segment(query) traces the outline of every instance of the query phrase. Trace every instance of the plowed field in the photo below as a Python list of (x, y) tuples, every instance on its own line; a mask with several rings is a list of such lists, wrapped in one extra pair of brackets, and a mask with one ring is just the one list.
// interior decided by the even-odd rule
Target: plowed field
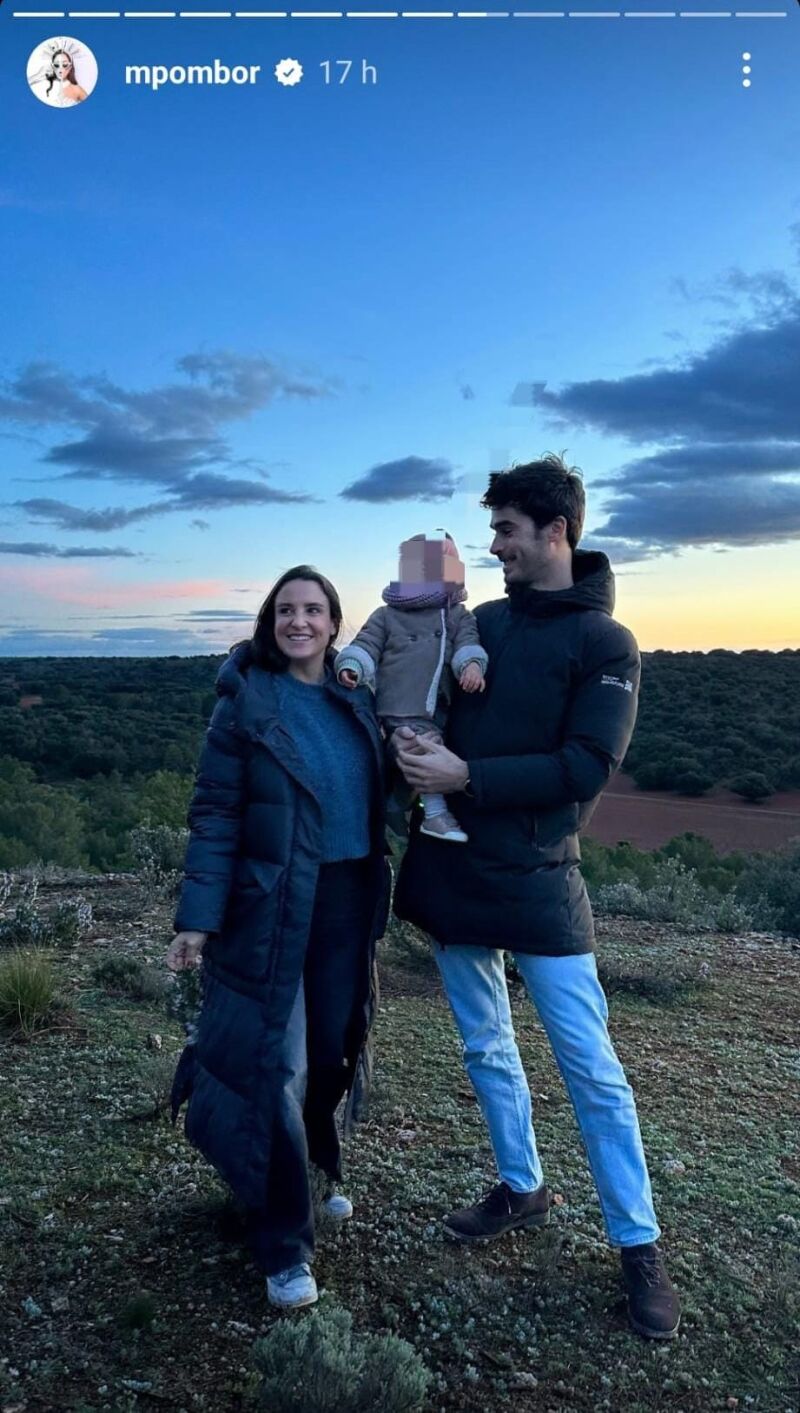
[(699, 798), (638, 790), (630, 777), (618, 774), (604, 793), (586, 831), (589, 836), (606, 845), (613, 845), (624, 840), (643, 850), (658, 848), (676, 836), (690, 831), (706, 837), (719, 853), (772, 851), (786, 848), (793, 838), (800, 838), (800, 791), (777, 793), (762, 804), (752, 804), (725, 790)]

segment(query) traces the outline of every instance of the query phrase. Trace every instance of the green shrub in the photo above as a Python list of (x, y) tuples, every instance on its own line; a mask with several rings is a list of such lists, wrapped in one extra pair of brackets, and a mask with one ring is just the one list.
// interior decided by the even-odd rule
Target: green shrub
[[(90, 928), (92, 921), (92, 909), (90, 904), (80, 899), (64, 900), (48, 916), (37, 907), (39, 880), (35, 878), (23, 886), (22, 894), (10, 916), (0, 921), (0, 949), (11, 948), (49, 947), (64, 948), (74, 946), (82, 934)], [(8, 901), (13, 884), (8, 875), (4, 875), (0, 890), (0, 903)]]
[(712, 926), (714, 930), (724, 933), (738, 933), (751, 931), (757, 928), (758, 922), (755, 910), (731, 893), (727, 893), (711, 901)]
[(654, 865), (652, 882), (645, 888), (637, 882), (622, 882), (602, 884), (592, 892), (592, 901), (599, 912), (625, 915), (654, 922), (671, 923), (699, 929), (737, 931), (748, 931), (753, 925), (752, 913), (744, 904), (729, 897), (722, 897), (704, 890), (693, 871), (685, 869), (679, 858), (659, 858)]
[(658, 856), (638, 849), (627, 841), (623, 841), (612, 847), (601, 845), (587, 836), (581, 839), (582, 872), (590, 890), (605, 884), (624, 882), (637, 884), (641, 887), (649, 887), (655, 880), (655, 869)]
[(91, 904), (83, 900), (75, 899), (62, 901), (56, 908), (48, 920), (52, 939), (51, 945), (66, 948), (73, 947), (92, 926), (93, 914)]
[(163, 998), (165, 985), (162, 973), (155, 968), (147, 966), (136, 958), (122, 953), (117, 953), (106, 957), (93, 968), (93, 980), (110, 993), (143, 1002), (157, 1002)]
[(35, 907), (27, 898), (23, 898), (17, 904), (13, 912), (0, 922), (0, 949), (47, 946), (49, 931), (47, 920), (40, 915)]
[(152, 825), (146, 824), (138, 827), (131, 832), (129, 842), (138, 873), (150, 888), (171, 895), (176, 893), (182, 879), (184, 859), (189, 835), (188, 830), (175, 828), (165, 824)]
[(705, 837), (689, 831), (672, 839), (658, 851), (660, 857), (677, 857), (685, 868), (693, 871), (704, 889), (724, 893), (730, 892), (745, 863), (744, 855), (735, 853), (722, 856), (717, 854), (712, 844)]
[(753, 914), (756, 926), (763, 930), (774, 930), (800, 937), (800, 843), (786, 853), (765, 855), (748, 860), (736, 884), (736, 896)]
[(754, 802), (759, 802), (768, 798), (773, 792), (773, 786), (770, 780), (763, 774), (759, 772), (750, 772), (735, 776), (730, 782), (730, 789), (744, 799)]
[(45, 1026), (56, 1006), (56, 987), (51, 965), (47, 957), (37, 950), (16, 949), (0, 961), (0, 1029), (28, 1038)]
[(331, 1306), (298, 1321), (282, 1320), (275, 1324), (267, 1336), (254, 1344), (253, 1357), (258, 1379), (247, 1395), (247, 1406), (268, 1413), (375, 1413), (413, 1413), (422, 1408), (431, 1376), (412, 1346), (393, 1334), (362, 1336), (354, 1334), (350, 1312)]

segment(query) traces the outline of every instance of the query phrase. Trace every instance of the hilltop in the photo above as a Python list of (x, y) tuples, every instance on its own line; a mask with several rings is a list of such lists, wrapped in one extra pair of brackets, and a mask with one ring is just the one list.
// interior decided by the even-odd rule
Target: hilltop
[[(671, 1347), (653, 1347), (630, 1334), (623, 1317), (615, 1257), (608, 1248), (569, 1104), (533, 1011), (512, 983), (515, 1022), (534, 1097), (539, 1143), (557, 1202), (551, 1227), (469, 1251), (444, 1244), (438, 1222), (449, 1206), (473, 1199), (493, 1178), (490, 1150), (426, 946), (415, 930), (395, 925), (379, 950), (384, 990), (378, 1020), (376, 1082), (371, 1117), (349, 1149), (348, 1184), (357, 1214), (343, 1230), (322, 1231), (317, 1270), (326, 1297), (350, 1309), (358, 1330), (392, 1329), (413, 1343), (435, 1374), (429, 1412), (483, 1413), (507, 1403), (521, 1413), (587, 1413), (591, 1410), (790, 1413), (796, 1406), (800, 1167), (794, 1141), (800, 1104), (796, 1041), (800, 1019), (800, 947), (769, 935), (718, 936), (609, 917), (599, 922), (599, 967), (610, 998), (612, 1033), (637, 1094), (665, 1247), (686, 1308), (679, 1340)], [(240, 1408), (252, 1341), (275, 1320), (240, 1242), (242, 1220), (211, 1171), (164, 1117), (163, 1101), (183, 1034), (165, 1014), (158, 978), (169, 929), (170, 905), (131, 876), (42, 885), (45, 911), (80, 890), (94, 911), (82, 941), (52, 956), (65, 1008), (58, 1024), (26, 1043), (0, 1038), (4, 1146), (0, 1207), (5, 1321), (0, 1405), (33, 1413), (97, 1413), (159, 1408), (227, 1413)], [(142, 982), (135, 1000), (110, 982), (121, 961)]]

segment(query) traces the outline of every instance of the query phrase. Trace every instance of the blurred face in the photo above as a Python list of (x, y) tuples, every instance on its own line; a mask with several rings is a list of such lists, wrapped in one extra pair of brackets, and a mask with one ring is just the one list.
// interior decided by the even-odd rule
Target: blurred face
[(291, 666), (301, 667), (304, 673), (313, 673), (316, 668), (322, 676), (325, 653), (339, 627), (331, 617), (330, 604), (322, 588), (314, 581), (298, 579), (289, 581), (281, 588), (275, 603), (275, 638), (278, 647), (289, 660)]
[(53, 65), (56, 76), (61, 80), (66, 80), (71, 71), (71, 61), (68, 55), (61, 53), (57, 53), (54, 58)]
[(513, 583), (535, 585), (545, 578), (552, 563), (554, 551), (552, 530), (555, 524), (539, 528), (532, 519), (511, 505), (493, 510), (490, 526), (495, 534), (489, 549), (501, 561), (506, 585)]

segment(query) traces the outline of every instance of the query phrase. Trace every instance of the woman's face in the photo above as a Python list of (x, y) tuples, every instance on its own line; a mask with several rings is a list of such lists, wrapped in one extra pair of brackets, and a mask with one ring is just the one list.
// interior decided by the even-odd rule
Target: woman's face
[(315, 581), (298, 579), (288, 581), (279, 592), (275, 604), (275, 637), (277, 646), (292, 663), (308, 668), (318, 667), (321, 673), (326, 650), (335, 634), (337, 626), (332, 619), (329, 602), (323, 590)]
[(72, 65), (69, 56), (63, 53), (57, 53), (54, 58), (53, 63), (53, 67), (57, 78), (64, 81), (70, 74)]

